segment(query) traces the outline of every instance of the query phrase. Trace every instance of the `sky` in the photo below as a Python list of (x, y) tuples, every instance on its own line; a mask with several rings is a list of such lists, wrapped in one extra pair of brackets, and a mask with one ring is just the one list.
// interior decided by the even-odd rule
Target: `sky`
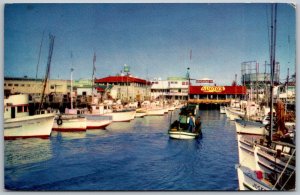
[[(38, 78), (43, 78), (45, 74), (49, 47), (49, 34), (55, 35), (55, 41), (51, 64), (50, 79), (70, 79), (70, 68), (74, 68), (73, 79), (92, 79), (93, 56), (96, 52), (96, 79), (120, 73), (125, 63), (130, 66), (131, 73), (135, 76), (146, 79), (160, 78), (165, 79), (172, 76), (185, 76), (188, 66), (190, 70), (190, 77), (196, 79), (208, 78), (214, 80), (217, 85), (231, 85), (236, 73), (240, 84), (241, 62), (255, 60), (260, 64), (260, 70), (263, 71), (265, 61), (269, 62), (269, 48), (270, 4), (167, 4), (107, 4), (6, 4), (4, 12), (4, 77), (22, 77), (26, 76), (35, 78), (39, 55), (40, 44), (42, 43), (38, 74)], [(276, 60), (280, 63), (280, 78), (285, 80), (288, 67), (292, 75), (295, 71), (295, 10), (290, 4), (278, 4)]]

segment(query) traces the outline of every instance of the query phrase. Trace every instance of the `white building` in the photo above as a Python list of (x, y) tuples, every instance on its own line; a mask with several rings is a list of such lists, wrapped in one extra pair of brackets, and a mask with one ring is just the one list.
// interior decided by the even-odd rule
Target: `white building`
[(160, 98), (170, 99), (177, 100), (187, 100), (188, 96), (188, 88), (189, 84), (187, 79), (183, 77), (170, 77), (166, 79), (168, 80), (155, 79), (152, 81), (151, 92), (151, 98), (152, 100)]

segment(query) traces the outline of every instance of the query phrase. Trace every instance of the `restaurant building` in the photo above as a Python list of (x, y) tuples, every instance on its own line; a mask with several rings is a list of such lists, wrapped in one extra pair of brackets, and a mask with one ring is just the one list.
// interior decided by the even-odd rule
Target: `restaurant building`
[(189, 102), (193, 103), (204, 104), (229, 104), (231, 100), (244, 99), (246, 95), (247, 91), (246, 87), (244, 86), (236, 86), (238, 85), (232, 86), (203, 86), (199, 85), (197, 86), (190, 86), (189, 89)]
[(119, 75), (115, 76), (110, 76), (103, 78), (99, 79), (95, 79), (95, 86), (98, 92), (102, 94), (105, 99), (105, 95), (110, 96), (107, 98), (119, 99), (124, 102), (139, 101), (149, 100), (150, 98), (150, 93), (151, 83), (143, 79), (137, 78), (130, 75)]

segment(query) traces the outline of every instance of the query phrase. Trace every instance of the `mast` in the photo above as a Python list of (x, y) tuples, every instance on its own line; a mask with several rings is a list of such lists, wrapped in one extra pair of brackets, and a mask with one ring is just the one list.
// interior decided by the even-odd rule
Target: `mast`
[(276, 52), (275, 53), (276, 45), (276, 26), (277, 8), (277, 4), (273, 4), (272, 6), (271, 15), (272, 24), (271, 25), (271, 47), (270, 64), (271, 72), (270, 77), (271, 75), (270, 82), (271, 80), (270, 87), (270, 125), (269, 136), (268, 145), (270, 145), (272, 141), (273, 122), (273, 99), (274, 77), (274, 73), (276, 60), (275, 56)]
[(43, 88), (42, 95), (39, 107), (38, 111), (39, 110), (40, 112), (40, 110), (43, 106), (44, 96), (45, 98), (45, 92), (47, 84), (50, 71), (51, 60), (52, 58), (54, 43), (55, 36), (54, 36), (50, 34), (49, 37), (49, 47), (48, 58), (46, 70), (46, 74), (45, 75)]
[(73, 65), (73, 55), (71, 50), (71, 67), (70, 72), (71, 70), (70, 81), (70, 89), (71, 87), (70, 92), (70, 105), (71, 103), (70, 108), (73, 109), (73, 99), (72, 95), (73, 91), (73, 77), (72, 79), (73, 75), (73, 70), (74, 72)]
[(73, 99), (72, 95), (73, 91), (73, 82), (72, 75), (74, 70), (75, 69), (71, 68), (71, 88), (70, 93), (71, 105), (71, 109), (73, 109)]
[(96, 59), (96, 55), (94, 51), (93, 64), (92, 79), (92, 102), (93, 104), (93, 99), (94, 93), (93, 95), (94, 85), (94, 75), (96, 70), (95, 65)]

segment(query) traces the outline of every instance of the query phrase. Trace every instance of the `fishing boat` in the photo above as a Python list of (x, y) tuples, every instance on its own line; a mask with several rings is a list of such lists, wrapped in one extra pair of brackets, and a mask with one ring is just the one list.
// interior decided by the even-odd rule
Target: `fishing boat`
[(201, 123), (199, 115), (197, 113), (197, 117), (195, 121), (195, 126), (191, 133), (191, 131), (189, 131), (189, 116), (191, 116), (198, 112), (197, 111), (198, 106), (189, 106), (182, 108), (179, 114), (179, 120), (175, 120), (170, 126), (169, 130), (168, 131), (169, 137), (175, 139), (183, 139), (181, 140), (193, 139), (197, 138), (202, 134), (201, 129)]
[(147, 115), (147, 113), (145, 109), (139, 108), (137, 110), (136, 108), (135, 118), (141, 118)]
[(78, 115), (66, 114), (60, 114), (56, 116), (53, 125), (52, 130), (57, 131), (66, 131), (64, 132), (73, 131), (86, 131), (87, 127), (87, 122), (86, 118)]
[(113, 117), (112, 118), (112, 121), (115, 122), (128, 122), (134, 119), (136, 112), (135, 110), (124, 110), (120, 111), (112, 111), (114, 112), (104, 114), (104, 115), (109, 116)]
[(42, 138), (48, 138), (51, 134), (53, 122), (55, 115), (54, 113), (48, 113), (40, 114), (29, 116), (28, 101), (28, 94), (19, 94), (17, 95), (12, 95), (5, 99), (4, 100), (4, 139), (31, 138), (35, 138), (33, 137)]
[(225, 114), (226, 112), (225, 111), (225, 107), (224, 106), (220, 106), (220, 114)]
[(259, 122), (243, 120), (244, 119), (236, 119), (235, 122), (236, 128), (236, 132), (242, 134), (259, 135), (266, 135), (267, 133), (267, 129), (266, 131), (265, 125)]
[(112, 121), (111, 117), (108, 116), (104, 116), (90, 113), (88, 110), (89, 109), (80, 109), (74, 108), (76, 109), (70, 109), (66, 108), (65, 110), (65, 114), (70, 114), (75, 116), (78, 115), (81, 119), (82, 117), (86, 118), (86, 129), (104, 129), (109, 125), (113, 122)]

